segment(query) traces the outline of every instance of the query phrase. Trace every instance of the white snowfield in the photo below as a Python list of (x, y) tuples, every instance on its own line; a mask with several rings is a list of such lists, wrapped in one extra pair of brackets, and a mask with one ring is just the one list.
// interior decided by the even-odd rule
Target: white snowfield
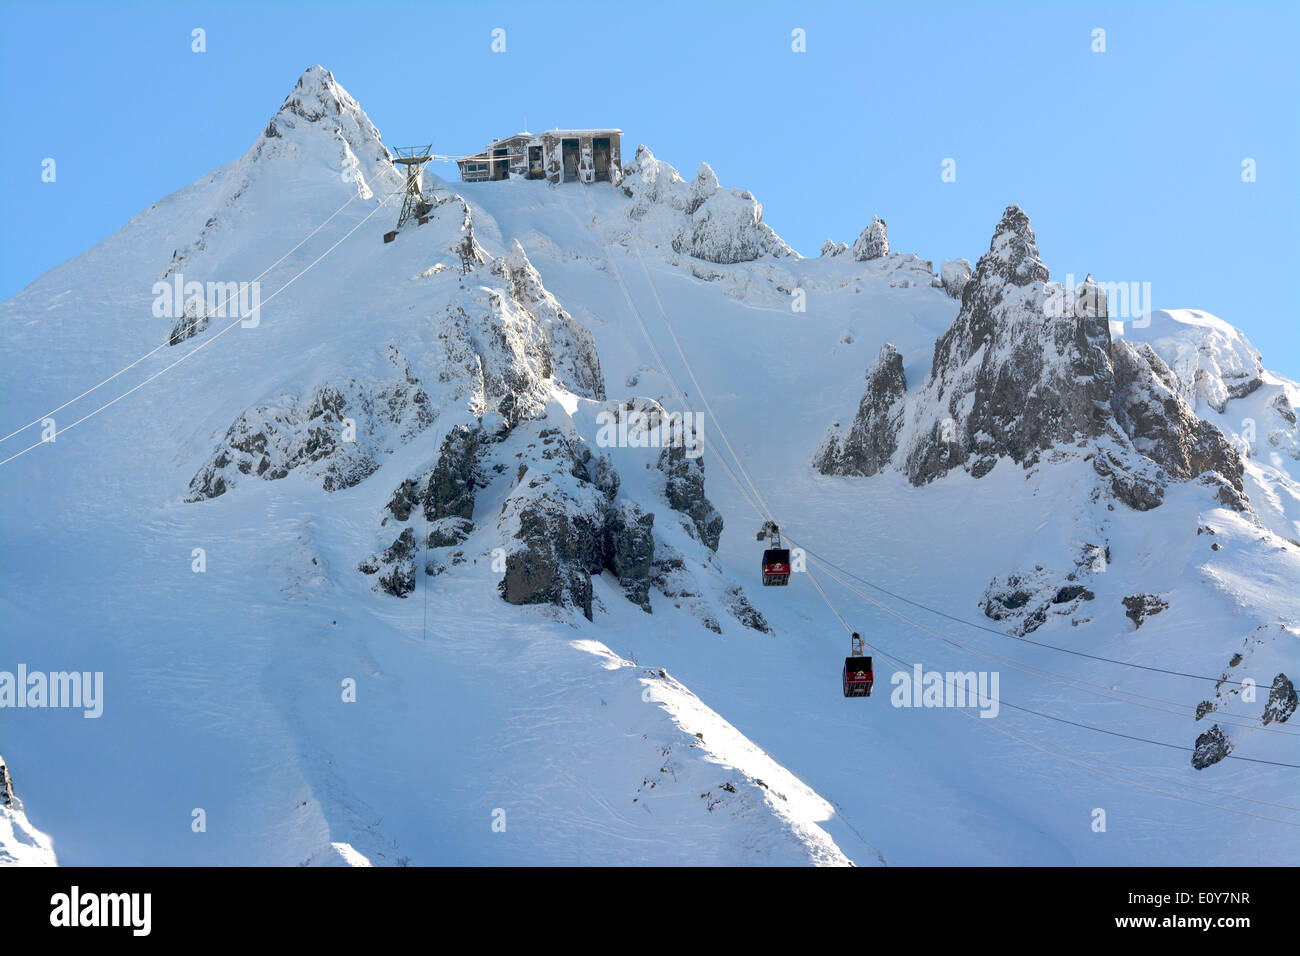
[[(46, 413), (166, 342), (176, 319), (154, 315), (155, 281), (244, 282), (262, 276), (259, 324), (219, 317), (51, 417), (63, 434), (0, 466), (0, 670), (103, 672), (103, 716), (68, 708), (5, 709), (0, 744), (36, 830), (7, 811), (0, 823), (0, 861), (114, 865), (767, 864), (1290, 864), (1298, 844), (1297, 768), (1229, 759), (1197, 772), (1187, 749), (1217, 718), (1238, 757), (1300, 765), (1300, 722), (1260, 722), (1275, 674), (1300, 672), (1300, 452), (1283, 407), (1300, 407), (1300, 386), (1263, 370), (1253, 392), (1232, 396), (1259, 358), (1238, 330), (1203, 313), (1165, 312), (1123, 336), (1150, 343), (1176, 374), (1190, 404), (1244, 449), (1251, 513), (1228, 510), (1200, 483), (1171, 484), (1160, 507), (1141, 513), (1091, 495), (1092, 469), (1076, 457), (1023, 468), (1006, 460), (978, 480), (959, 470), (921, 488), (891, 470), (867, 479), (819, 476), (808, 464), (830, 420), (852, 420), (867, 369), (887, 341), (901, 352), (910, 393), (923, 388), (935, 344), (960, 308), (917, 255), (798, 257), (763, 222), (754, 196), (721, 187), (706, 165), (692, 183), (642, 150), (626, 185), (435, 182), (439, 203), (426, 226), (409, 225), (389, 244), (402, 184), (360, 107), (315, 66), (246, 155), (148, 208), (112, 236), (0, 304), (0, 434), (37, 422), (0, 445), (0, 460), (40, 441)], [(489, 409), (501, 378), (540, 394), (548, 426), (617, 465), (623, 497), (653, 512), (656, 553), (678, 552), (689, 597), (652, 590), (647, 614), (609, 573), (593, 576), (592, 613), (502, 601), (493, 550), (509, 544), (512, 466), (478, 494), (471, 535), (403, 600), (376, 589), (357, 563), (390, 545), (399, 530), (386, 508), (402, 481), (428, 474), (450, 429)], [(1149, 667), (1258, 683), (1254, 702), (1225, 685), (1078, 657), (965, 626), (851, 583), (924, 627), (882, 612), (825, 574), (817, 582), (878, 652), (874, 697), (843, 699), (838, 680), (849, 640), (805, 573), (785, 589), (759, 586), (758, 516), (721, 467), (723, 431), (772, 510), (796, 540), (865, 580), (968, 621), (995, 627), (978, 605), (997, 574), (1071, 571), (1086, 546), (1108, 544), (1109, 560), (1086, 580), (1096, 598), (1028, 635), (1037, 642)], [(680, 409), (658, 355), (703, 421), (706, 494), (726, 521), (715, 556), (666, 504), (656, 448), (599, 448), (597, 411), (640, 396)], [(998, 671), (1003, 707), (993, 720), (966, 709), (892, 706), (890, 655), (938, 672)], [(332, 386), (358, 410), (356, 447), (310, 461), (312, 406)], [(277, 430), (270, 478), (218, 463), (226, 434), (241, 418)], [(743, 625), (727, 602), (736, 584), (770, 624), (771, 634)], [(1156, 594), (1169, 605), (1135, 629), (1122, 598)], [(584, 327), (599, 359), (603, 400), (585, 379)], [(196, 348), (201, 350), (92, 417), (81, 419)], [(529, 283), (526, 263), (539, 277), (526, 310), (511, 290)], [(194, 494), (200, 474), (225, 483), (215, 497)], [(977, 250), (926, 250), (935, 257), (978, 259)], [(662, 305), (699, 385), (678, 356)], [(521, 437), (499, 454), (527, 456)]]

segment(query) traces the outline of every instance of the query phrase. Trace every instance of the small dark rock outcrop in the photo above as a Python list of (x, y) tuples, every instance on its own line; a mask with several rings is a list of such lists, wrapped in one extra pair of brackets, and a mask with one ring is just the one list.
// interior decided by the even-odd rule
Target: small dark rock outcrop
[(1274, 679), (1271, 686), (1269, 697), (1261, 722), (1266, 725), (1273, 722), (1284, 723), (1296, 711), (1298, 702), (1296, 690), (1291, 680), (1283, 673), (1279, 673)]
[(1038, 565), (1032, 571), (1016, 572), (995, 577), (986, 590), (980, 603), (981, 609), (989, 619), (1009, 624), (1013, 633), (1023, 636), (1037, 630), (1053, 616), (1071, 616), (1079, 610), (1082, 602), (1095, 600), (1095, 593), (1079, 581), (1079, 572), (1069, 572), (1062, 578)]
[(359, 564), (358, 568), (363, 574), (370, 575), (379, 574), (377, 588), (395, 597), (404, 598), (415, 589), (415, 559), (416, 541), (414, 531), (407, 527), (380, 556), (373, 555)]
[(12, 780), (8, 770), (7, 766), (2, 757), (0, 757), (0, 807), (12, 807), (14, 803), (14, 794)]
[(1232, 746), (1220, 726), (1216, 723), (1208, 730), (1197, 737), (1191, 762), (1193, 767), (1198, 770), (1202, 770), (1219, 762), (1226, 758), (1232, 750)]
[(1140, 627), (1147, 618), (1166, 610), (1169, 606), (1168, 602), (1154, 595), (1148, 594), (1141, 594), (1124, 597), (1122, 603), (1126, 609), (1126, 616), (1132, 620), (1136, 627)]

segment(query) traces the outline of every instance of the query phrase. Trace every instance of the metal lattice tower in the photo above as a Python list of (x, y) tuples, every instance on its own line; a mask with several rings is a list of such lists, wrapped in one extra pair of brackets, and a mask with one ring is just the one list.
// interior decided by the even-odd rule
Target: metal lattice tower
[(406, 185), (402, 209), (395, 229), (399, 229), (409, 221), (424, 215), (432, 208), (432, 202), (424, 195), (422, 174), (423, 166), (432, 160), (431, 144), (424, 147), (396, 148), (391, 149), (394, 165), (406, 167)]

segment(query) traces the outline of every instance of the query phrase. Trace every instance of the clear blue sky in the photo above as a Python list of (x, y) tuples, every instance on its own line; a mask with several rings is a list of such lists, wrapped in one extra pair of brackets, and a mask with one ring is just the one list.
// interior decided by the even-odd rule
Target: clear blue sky
[[(522, 127), (618, 126), (628, 155), (641, 142), (689, 176), (706, 159), (725, 185), (751, 189), (765, 207), (765, 219), (802, 254), (815, 256), (823, 239), (852, 240), (875, 213), (887, 219), (892, 247), (934, 259), (980, 256), (1005, 205), (1016, 201), (1028, 211), (1053, 278), (1091, 273), (1108, 281), (1150, 281), (1156, 308), (1205, 308), (1242, 328), (1277, 371), (1300, 379), (1300, 3), (825, 3), (755, 4), (618, 2), (540, 6), (502, 3), (23, 3), (0, 0), (0, 299), (109, 234), (149, 204), (247, 150), (305, 67), (320, 62), (359, 100), (391, 146), (433, 141), (441, 153), (465, 153)], [(57, 183), (40, 181), (44, 157), (57, 160)], [(207, 53), (190, 52), (194, 27), (206, 30)], [(506, 53), (491, 52), (491, 30), (506, 29)], [(1242, 159), (1257, 162), (1257, 183), (1242, 183)], [(941, 182), (941, 162), (956, 159), (957, 182)], [(806, 30), (807, 53), (790, 50), (794, 28)], [(1106, 53), (1091, 52), (1097, 27), (1106, 30)]]

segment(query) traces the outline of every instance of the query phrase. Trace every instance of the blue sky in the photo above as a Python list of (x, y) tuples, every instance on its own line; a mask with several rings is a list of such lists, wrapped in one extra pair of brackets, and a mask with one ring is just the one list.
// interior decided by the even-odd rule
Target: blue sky
[[(359, 100), (391, 146), (433, 142), (440, 153), (461, 154), (521, 128), (618, 126), (628, 153), (643, 142), (689, 177), (707, 160), (725, 185), (751, 189), (764, 205), (766, 220), (801, 253), (815, 256), (824, 238), (851, 241), (875, 213), (887, 220), (892, 248), (935, 260), (980, 256), (1005, 205), (1016, 201), (1029, 213), (1052, 276), (1150, 282), (1155, 308), (1205, 308), (1245, 330), (1272, 369), (1300, 378), (1300, 3), (854, 3), (740, 4), (276, 3), (20, 3), (0, 0), (0, 174), (0, 299), (116, 230), (139, 210), (247, 150), (305, 67), (320, 62)], [(206, 53), (191, 52), (193, 28), (206, 30)], [(57, 182), (41, 182), (45, 157), (57, 161)], [(493, 53), (491, 30), (505, 29), (506, 52)], [(795, 28), (806, 31), (806, 53), (790, 49)], [(1241, 181), (1245, 158), (1256, 163), (1257, 182)], [(956, 160), (956, 182), (942, 182), (942, 163)], [(1092, 52), (1096, 28), (1105, 29), (1106, 52)]]

